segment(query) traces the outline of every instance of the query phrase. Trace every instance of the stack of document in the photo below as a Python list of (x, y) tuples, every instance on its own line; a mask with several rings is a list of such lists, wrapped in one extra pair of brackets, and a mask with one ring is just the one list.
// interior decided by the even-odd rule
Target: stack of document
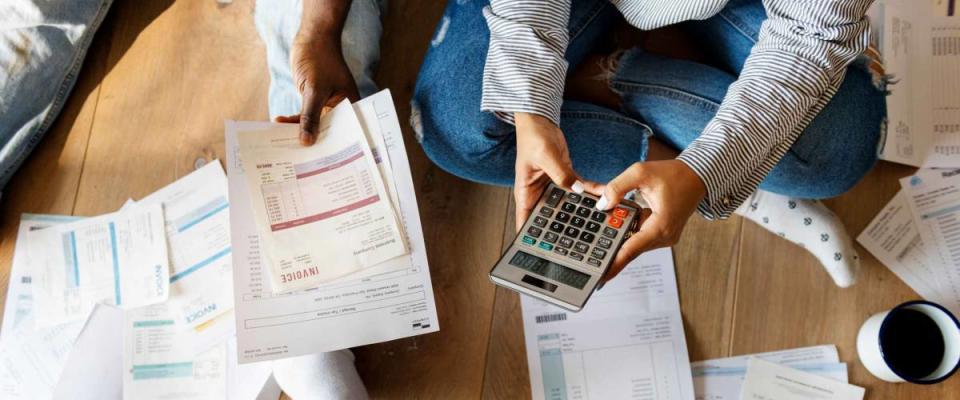
[[(438, 331), (439, 327), (416, 198), (400, 126), (390, 92), (385, 90), (353, 104), (343, 103), (324, 116), (318, 143), (306, 148), (299, 145), (297, 125), (228, 121), (226, 128), (227, 167), (231, 204), (230, 211), (238, 362), (249, 363), (348, 348)], [(369, 160), (374, 161), (374, 174), (370, 171)], [(301, 201), (318, 203), (303, 207)]]
[(859, 236), (858, 241), (903, 281), (925, 299), (943, 305), (955, 314), (960, 313), (960, 250), (958, 242), (960, 231), (960, 171), (921, 169), (915, 175), (901, 179), (902, 189), (881, 211)]

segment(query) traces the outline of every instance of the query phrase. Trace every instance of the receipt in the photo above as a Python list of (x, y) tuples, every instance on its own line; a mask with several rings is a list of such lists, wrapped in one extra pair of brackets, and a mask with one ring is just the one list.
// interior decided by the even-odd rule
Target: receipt
[(33, 293), (35, 305), (35, 321), (40, 326), (47, 326), (86, 318), (96, 303), (103, 302), (127, 308), (132, 308), (165, 301), (168, 297), (169, 281), (168, 261), (162, 207), (157, 204), (152, 206), (132, 207), (119, 212), (63, 224), (32, 232), (27, 235), (29, 263), (34, 269)]
[(740, 395), (740, 400), (862, 400), (866, 392), (863, 388), (847, 384), (843, 381), (837, 380), (774, 363), (757, 358), (751, 358), (747, 363), (747, 370)]
[(226, 177), (218, 161), (214, 160), (203, 167), (137, 202), (140, 206), (158, 204), (163, 206), (170, 263), (170, 302), (178, 323), (193, 327), (210, 320), (233, 308), (232, 273), (228, 201)]
[(253, 211), (270, 271), (271, 286), (276, 293), (313, 287), (407, 253), (398, 219), (360, 122), (349, 102), (343, 102), (322, 118), (318, 142), (312, 146), (302, 146), (299, 142), (299, 128), (295, 125), (278, 125), (262, 131), (247, 131), (237, 133), (240, 157), (246, 167), (245, 174)]

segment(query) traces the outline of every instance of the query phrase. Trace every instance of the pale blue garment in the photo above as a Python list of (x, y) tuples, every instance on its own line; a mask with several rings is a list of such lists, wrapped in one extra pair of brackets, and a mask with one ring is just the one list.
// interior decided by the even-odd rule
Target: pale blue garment
[(27, 0), (1, 0), (0, 5), (0, 191), (4, 187), (17, 169), (40, 141), (60, 112), (73, 87), (93, 36), (110, 7), (112, 0), (68, 0), (59, 1)]

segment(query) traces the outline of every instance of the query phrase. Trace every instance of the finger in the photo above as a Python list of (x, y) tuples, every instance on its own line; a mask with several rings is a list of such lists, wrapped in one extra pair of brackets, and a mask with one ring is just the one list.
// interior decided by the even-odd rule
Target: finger
[(628, 168), (615, 178), (609, 182), (607, 184), (600, 199), (597, 203), (596, 208), (600, 210), (609, 210), (618, 204), (627, 193), (635, 189), (642, 183), (643, 171), (643, 165), (640, 163), (635, 163)]
[(665, 225), (666, 221), (658, 214), (653, 213), (640, 227), (640, 230), (628, 239), (617, 252), (610, 268), (603, 278), (604, 282), (613, 278), (623, 270), (628, 263), (644, 252), (660, 247), (664, 241), (663, 232), (665, 232)]
[[(531, 192), (535, 191), (530, 186), (516, 186), (514, 190), (515, 202), (515, 220), (516, 230), (519, 232), (536, 205), (536, 200), (539, 196)], [(533, 201), (529, 200), (533, 197)]]
[(330, 93), (320, 92), (315, 92), (313, 88), (307, 87), (303, 93), (303, 104), (299, 119), (300, 127), (300, 140), (302, 145), (309, 146), (316, 142), (322, 114), (322, 110), (328, 99)]
[(585, 191), (598, 196), (603, 194), (604, 189), (604, 185), (600, 183), (592, 181), (582, 180), (581, 182)]
[(300, 117), (300, 115), (282, 115), (274, 117), (274, 122), (279, 123), (299, 123)]
[[(541, 167), (544, 171), (554, 183), (563, 188), (570, 190), (573, 188), (574, 184), (580, 181), (577, 175), (568, 161), (564, 161), (553, 157), (543, 157), (546, 159)], [(582, 188), (578, 187), (579, 191), (582, 191)]]

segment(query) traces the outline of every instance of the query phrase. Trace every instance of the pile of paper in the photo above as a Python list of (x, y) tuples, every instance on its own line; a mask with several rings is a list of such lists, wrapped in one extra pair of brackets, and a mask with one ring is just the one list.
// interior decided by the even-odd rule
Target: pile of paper
[(858, 241), (902, 280), (925, 299), (943, 305), (956, 314), (960, 312), (960, 248), (958, 242), (960, 231), (960, 171), (921, 169), (913, 176), (901, 179), (902, 189), (882, 210), (858, 237)]

